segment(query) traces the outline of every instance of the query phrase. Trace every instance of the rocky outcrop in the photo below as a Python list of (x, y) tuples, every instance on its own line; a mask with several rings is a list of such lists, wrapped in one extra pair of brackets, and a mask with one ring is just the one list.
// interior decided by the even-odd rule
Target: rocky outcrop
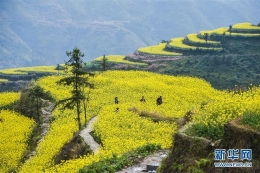
[[(238, 120), (234, 120), (224, 126), (224, 133), (223, 138), (219, 141), (212, 141), (204, 138), (191, 136), (185, 134), (185, 130), (189, 127), (187, 125), (181, 128), (174, 137), (174, 141), (172, 150), (162, 164), (158, 171), (158, 172), (163, 173), (172, 173), (176, 172), (180, 173), (183, 172), (204, 172), (227, 173), (239, 173), (260, 172), (260, 132), (257, 131), (240, 124)], [(252, 159), (251, 161), (253, 166), (248, 168), (244, 167), (239, 168), (225, 167), (223, 168), (214, 166), (214, 162), (216, 162), (214, 156), (214, 149), (225, 149), (226, 151), (230, 149), (252, 149)], [(226, 158), (223, 162), (234, 162)], [(243, 162), (239, 160), (235, 160), (235, 162)]]
[[(237, 148), (252, 149), (252, 154), (253, 160), (259, 160), (260, 162), (260, 131), (257, 131), (240, 123), (239, 120), (234, 120), (224, 126), (224, 133), (223, 138), (218, 146), (224, 149)], [(259, 167), (260, 169), (260, 164)]]
[(72, 139), (63, 146), (59, 153), (59, 154), (56, 155), (54, 159), (54, 163), (57, 164), (61, 163), (62, 159), (63, 160), (75, 159), (88, 154), (92, 153), (92, 151), (89, 146), (85, 143), (83, 139), (79, 134), (80, 133), (76, 133)]

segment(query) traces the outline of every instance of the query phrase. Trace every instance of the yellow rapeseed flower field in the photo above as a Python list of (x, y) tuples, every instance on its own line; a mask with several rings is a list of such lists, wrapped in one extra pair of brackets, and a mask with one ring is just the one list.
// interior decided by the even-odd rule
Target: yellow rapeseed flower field
[(246, 92), (236, 93), (232, 92), (230, 93), (224, 92), (213, 100), (209, 100), (205, 106), (197, 112), (196, 116), (194, 116), (194, 123), (190, 130), (192, 134), (198, 135), (204, 137), (211, 139), (216, 140), (221, 138), (223, 134), (223, 125), (232, 120), (240, 117), (244, 115), (248, 111), (253, 111), (260, 106), (260, 87), (255, 87), (250, 89)]
[(20, 75), (24, 74), (28, 74), (29, 72), (40, 73), (38, 72), (51, 73), (59, 73), (57, 72), (59, 71), (55, 70), (56, 66), (35, 66), (31, 67), (24, 67), (16, 68), (4, 69), (0, 70), (0, 73), (7, 74), (20, 74)]
[(3, 83), (8, 82), (8, 79), (1, 79), (0, 77), (0, 83)]
[(260, 32), (260, 26), (254, 26), (250, 23), (249, 22), (246, 22), (242, 23), (238, 23), (232, 26), (233, 29), (237, 29), (252, 30), (259, 30)]
[[(19, 114), (15, 112), (6, 110), (0, 110), (0, 144), (0, 172), (6, 172), (10, 171), (12, 172), (16, 170), (20, 163), (23, 155), (27, 147), (27, 141), (29, 138), (31, 134), (33, 128), (35, 124), (34, 121)], [(2, 95), (1, 93), (0, 96)]]
[(11, 104), (12, 104), (20, 98), (20, 93), (16, 92), (2, 92), (4, 93), (0, 93), (0, 109), (3, 105), (4, 106)]
[(198, 49), (205, 50), (214, 50), (219, 51), (223, 49), (221, 48), (215, 48), (199, 47), (187, 45), (183, 43), (184, 38), (182, 37), (179, 38), (173, 38), (169, 44), (169, 47), (176, 48), (174, 49), (187, 50), (194, 50)]
[[(134, 62), (123, 59), (126, 57), (122, 55), (108, 55), (104, 57), (106, 58), (108, 62), (117, 63), (127, 64), (132, 65), (136, 65), (144, 66), (148, 65), (146, 63)], [(95, 61), (102, 61), (103, 57), (104, 56), (100, 56), (96, 58)]]
[[(205, 39), (201, 39), (197, 37), (197, 34), (188, 34), (187, 37), (189, 40), (189, 41), (197, 43), (206, 43)], [(214, 44), (220, 44), (220, 42), (216, 41), (214, 41), (208, 40), (207, 43)]]
[[(75, 159), (66, 161), (61, 164), (54, 165), (53, 159), (65, 143), (71, 139), (73, 133), (77, 131), (76, 110), (67, 110), (62, 112), (57, 107), (52, 114), (53, 118), (49, 132), (39, 144), (35, 156), (26, 161), (20, 168), (18, 172), (78, 172), (78, 170), (92, 163), (106, 158), (110, 158), (115, 154), (119, 156), (129, 151), (150, 143), (161, 145), (162, 148), (168, 148), (172, 145), (174, 133), (176, 132), (177, 128), (176, 124), (167, 122), (154, 123), (152, 120), (142, 117), (138, 113), (128, 110), (131, 108), (153, 114), (158, 114), (164, 117), (179, 118), (184, 116), (188, 112), (192, 112), (193, 122), (192, 129), (196, 135), (203, 136), (214, 139), (218, 139), (221, 135), (224, 124), (233, 119), (242, 116), (246, 110), (259, 107), (260, 101), (260, 88), (252, 88), (247, 92), (238, 94), (233, 92), (219, 91), (212, 88), (210, 84), (201, 79), (189, 77), (177, 77), (141, 71), (107, 71), (89, 79), (94, 85), (93, 89), (85, 89), (86, 94), (90, 91), (87, 109), (87, 121), (97, 115), (97, 121), (93, 126), (95, 133), (99, 135), (103, 145), (95, 155), (89, 155)], [(50, 91), (57, 101), (70, 96), (70, 87), (59, 86), (55, 83), (63, 76), (49, 76), (40, 79), (37, 83), (47, 91)], [(156, 105), (156, 99), (161, 95), (163, 100), (162, 105)], [(114, 104), (114, 98), (118, 96), (119, 104)], [(142, 96), (146, 98), (146, 102), (139, 102)], [(83, 113), (81, 118), (84, 119)], [(118, 107), (119, 111), (115, 111)]]
[[(98, 120), (94, 126), (96, 133), (100, 135), (103, 145), (97, 155), (92, 155), (69, 161), (59, 165), (54, 166), (52, 158), (56, 155), (61, 147), (71, 138), (73, 133), (77, 130), (77, 125), (75, 119), (75, 110), (67, 110), (62, 113), (57, 109), (53, 112), (54, 120), (51, 125), (50, 130), (38, 147), (37, 154), (25, 163), (19, 172), (29, 172), (33, 170), (40, 172), (46, 171), (49, 172), (75, 172), (79, 169), (103, 158), (108, 158), (115, 154), (120, 155), (131, 150), (149, 143), (159, 144), (164, 148), (169, 148), (172, 143), (172, 139), (173, 135), (176, 131), (176, 125), (164, 122), (155, 123), (148, 119), (142, 118), (136, 113), (128, 111), (129, 108), (136, 107), (137, 109), (153, 113), (155, 112), (166, 117), (173, 117), (177, 118), (182, 117), (190, 110), (195, 111), (200, 107), (201, 102), (205, 101), (218, 92), (211, 87), (210, 84), (202, 80), (189, 77), (174, 77), (170, 76), (138, 71), (110, 71), (100, 74), (93, 78), (89, 78), (95, 87), (90, 90), (87, 117), (88, 121), (92, 117), (98, 115)], [(40, 79), (38, 82), (46, 91), (50, 91), (57, 101), (69, 96), (71, 88), (67, 88), (63, 86), (58, 86), (54, 83), (59, 80), (62, 76), (51, 76)], [(161, 95), (163, 98), (163, 104), (159, 106), (156, 105), (156, 99)], [(143, 95), (147, 99), (144, 104), (139, 101)], [(119, 98), (119, 104), (115, 105), (114, 100), (115, 96)], [(119, 112), (113, 111), (119, 106)]]
[(161, 44), (146, 47), (142, 47), (138, 49), (139, 52), (147, 54), (158, 55), (173, 56), (180, 56), (183, 54), (179, 53), (166, 51), (164, 50), (166, 45), (166, 43), (159, 43)]

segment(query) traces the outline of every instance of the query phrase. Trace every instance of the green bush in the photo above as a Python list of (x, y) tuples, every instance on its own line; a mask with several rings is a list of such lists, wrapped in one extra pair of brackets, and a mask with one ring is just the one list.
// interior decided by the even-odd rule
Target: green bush
[(243, 117), (242, 116), (241, 122), (244, 124), (249, 125), (249, 126), (254, 128), (255, 129), (260, 130), (260, 110), (255, 110), (251, 111), (247, 111)]
[(95, 162), (88, 166), (79, 170), (79, 173), (113, 173), (122, 169), (127, 166), (132, 166), (137, 158), (140, 158), (140, 156), (146, 156), (152, 153), (161, 148), (159, 145), (151, 144), (147, 144), (147, 145), (140, 147), (133, 151), (131, 151), (119, 157), (115, 154), (114, 154), (112, 158), (105, 159), (98, 162)]

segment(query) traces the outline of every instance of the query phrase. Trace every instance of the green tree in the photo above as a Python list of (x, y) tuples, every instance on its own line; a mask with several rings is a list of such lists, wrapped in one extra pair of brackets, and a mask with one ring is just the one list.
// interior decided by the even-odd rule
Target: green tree
[(204, 36), (204, 38), (206, 42), (207, 43), (209, 35), (209, 33), (205, 33)]
[(53, 99), (49, 92), (44, 92), (43, 88), (40, 87), (37, 83), (33, 82), (32, 82), (28, 84), (28, 86), (22, 90), (20, 98), (16, 105), (14, 109), (20, 113), (28, 117), (32, 118), (39, 123), (40, 121), (40, 109), (42, 105), (41, 104), (41, 99), (53, 100)]
[(87, 125), (87, 121), (86, 114), (87, 108), (87, 104), (89, 100), (90, 90), (89, 91), (87, 96), (86, 97), (84, 93), (86, 92), (84, 90), (85, 86), (83, 86), (82, 93), (83, 91), (84, 99), (81, 101), (83, 102), (84, 114), (84, 122), (86, 127)]
[(58, 101), (58, 104), (62, 104), (63, 106), (62, 110), (67, 109), (73, 109), (76, 105), (77, 113), (77, 117), (76, 119), (78, 123), (78, 127), (80, 131), (81, 127), (81, 123), (80, 114), (81, 113), (80, 108), (80, 103), (82, 102), (86, 103), (83, 101), (86, 99), (83, 90), (82, 92), (83, 87), (88, 86), (92, 86), (84, 75), (88, 75), (86, 74), (93, 75), (91, 74), (86, 72), (86, 69), (84, 69), (84, 63), (82, 59), (84, 55), (78, 48), (74, 48), (72, 52), (66, 52), (66, 54), (69, 58), (69, 59), (65, 64), (68, 73), (69, 70), (72, 74), (67, 77), (64, 78), (59, 81), (58, 80), (58, 84), (63, 85), (72, 86), (73, 88), (71, 92), (71, 97)]
[(229, 25), (229, 30), (231, 36), (232, 30), (232, 25)]
[(55, 69), (56, 70), (58, 70), (58, 76), (60, 74), (60, 70), (64, 70), (64, 67), (59, 64), (58, 63)]
[(29, 97), (31, 96), (35, 101), (36, 99), (36, 111), (38, 122), (40, 122), (40, 98), (44, 97), (45, 94), (43, 88), (40, 87), (40, 86), (36, 84), (37, 85), (34, 85), (32, 89), (31, 89), (29, 93)]
[(103, 71), (105, 71), (109, 68), (108, 61), (107, 63), (108, 59), (104, 56), (106, 55), (103, 55), (102, 63), (101, 64)]

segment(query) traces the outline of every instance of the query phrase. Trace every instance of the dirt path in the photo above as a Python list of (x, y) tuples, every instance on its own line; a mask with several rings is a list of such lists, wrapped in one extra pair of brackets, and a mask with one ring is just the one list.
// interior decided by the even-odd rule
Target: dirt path
[(89, 133), (93, 130), (92, 128), (92, 124), (96, 122), (97, 118), (97, 116), (96, 116), (92, 118), (88, 123), (86, 128), (85, 129), (81, 131), (79, 135), (83, 138), (86, 143), (87, 144), (89, 145), (92, 150), (93, 150), (94, 154), (96, 154), (100, 147), (101, 146), (97, 143), (95, 141), (91, 135)]
[[(144, 158), (140, 163), (132, 166), (128, 168), (122, 170), (116, 173), (140, 173), (145, 171), (146, 169), (147, 171), (147, 165), (155, 166), (159, 166), (162, 160), (162, 159), (166, 157), (169, 151), (167, 150), (160, 150), (153, 154)], [(95, 155), (98, 151), (100, 147), (101, 146), (97, 143), (95, 141), (91, 135), (89, 133), (93, 130), (92, 126), (97, 120), (97, 116), (95, 116), (89, 121), (86, 128), (79, 133), (81, 134), (79, 134), (90, 147), (93, 151)]]
[[(150, 168), (156, 167), (159, 166), (162, 160), (162, 159), (166, 157), (169, 151), (167, 150), (160, 150), (149, 156), (145, 157), (143, 161), (140, 162), (140, 163), (130, 167), (117, 172), (118, 173), (141, 173), (145, 172), (152, 171), (151, 169), (149, 171), (149, 167)], [(148, 164), (148, 168), (147, 166)]]
[[(42, 140), (43, 142), (44, 138), (48, 132), (50, 127), (50, 121), (52, 112), (55, 104), (51, 102), (48, 100), (41, 99), (42, 103), (42, 105), (46, 105), (46, 106), (41, 108), (41, 115), (42, 121), (39, 128), (40, 138), (37, 142), (39, 144)], [(37, 154), (38, 146), (38, 144), (34, 149), (30, 151), (30, 153), (26, 156), (25, 156), (28, 160), (31, 157), (35, 156)]]
[(41, 128), (41, 136), (45, 136), (49, 130), (50, 124), (50, 120), (52, 112), (54, 108), (54, 105), (56, 104), (49, 102), (51, 101), (45, 100), (42, 99), (43, 103), (44, 102), (43, 104), (47, 104), (47, 106), (42, 108), (41, 109), (43, 121), (41, 125), (40, 124)]

